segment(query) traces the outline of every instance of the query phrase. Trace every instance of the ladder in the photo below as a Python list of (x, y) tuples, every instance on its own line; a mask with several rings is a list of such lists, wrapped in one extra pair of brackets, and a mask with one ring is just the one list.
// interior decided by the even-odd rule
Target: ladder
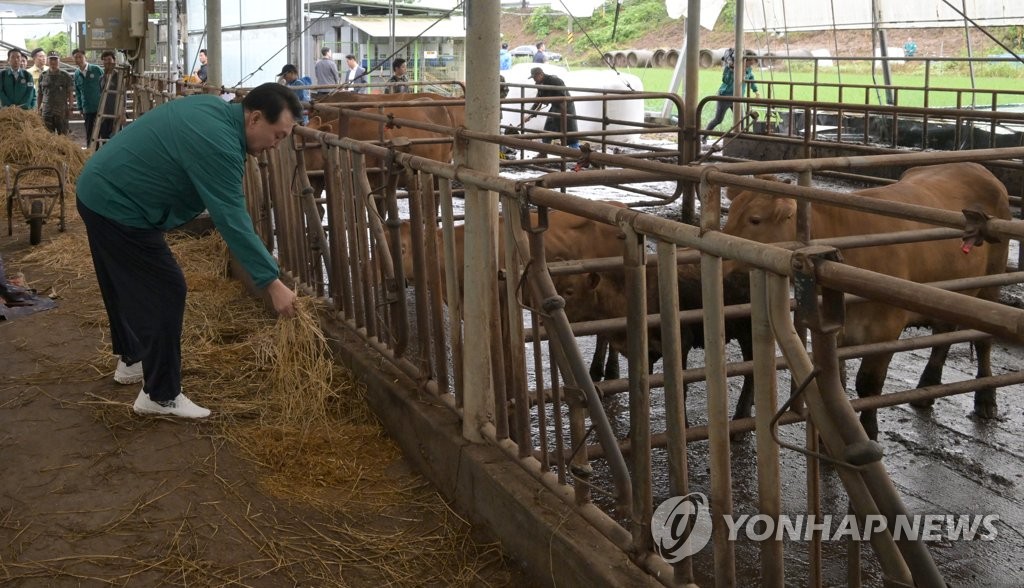
[(110, 127), (110, 136), (117, 133), (125, 124), (126, 110), (126, 83), (129, 73), (129, 67), (122, 65), (117, 65), (111, 75), (107, 76), (101, 93), (100, 106), (96, 116), (91, 139), (91, 143), (94, 151), (99, 149), (110, 138), (101, 138), (100, 133), (106, 121)]

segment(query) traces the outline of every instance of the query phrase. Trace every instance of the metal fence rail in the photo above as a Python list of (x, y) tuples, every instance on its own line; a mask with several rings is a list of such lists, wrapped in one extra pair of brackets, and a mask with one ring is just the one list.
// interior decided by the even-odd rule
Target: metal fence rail
[[(502, 204), (504, 269), (494, 277), (503, 295), (490, 343), (496, 363), (492, 418), (479, 432), (585, 518), (664, 585), (682, 585), (694, 579), (691, 557), (671, 567), (653, 549), (650, 530), (654, 490), (651, 449), (662, 445), (668, 448), (668, 480), (673, 495), (688, 491), (687, 444), (706, 434), (711, 476), (714, 583), (735, 584), (735, 556), (720, 515), (733, 512), (729, 432), (754, 428), (758, 454), (759, 511), (777, 518), (782, 509), (777, 426), (807, 420), (809, 513), (818, 509), (817, 467), (819, 435), (859, 517), (905, 513), (905, 508), (862, 429), (838, 379), (834, 310), (844, 291), (920, 311), (1015, 342), (1024, 342), (1024, 311), (925, 285), (908, 283), (782, 247), (756, 244), (719, 232), (720, 189), (731, 186), (762, 189), (808, 201), (913, 218), (959, 231), (967, 225), (957, 214), (916, 207), (870, 206), (853, 196), (814, 188), (765, 182), (705, 166), (687, 166), (599, 152), (589, 154), (592, 163), (703, 186), (700, 228), (568, 194), (530, 182), (516, 181), (410, 155), (399, 148), (376, 145), (299, 128), (293, 142), (249, 165), (245, 183), (255, 224), (291, 276), (328, 300), (335, 316), (460, 416), (465, 395), (488, 392), (463, 389), (461, 375), (474, 356), (460, 345), (463, 325), (459, 271), (444, 271), (459, 265), (452, 203), (454, 182), (497, 193)], [(630, 294), (627, 312), (629, 375), (627, 382), (630, 433), (619, 439), (600, 401), (605, 390), (592, 382), (547, 265), (544, 214), (555, 210), (618, 227), (624, 235), (620, 265)], [(684, 371), (676, 283), (678, 247), (696, 248), (701, 262), (708, 412), (704, 429), (687, 427), (682, 384), (693, 380), (693, 371)], [(723, 293), (724, 259), (751, 265), (752, 363), (736, 366), (726, 362)], [(870, 542), (889, 581), (934, 586), (942, 580), (925, 546), (880, 532)], [(824, 298), (810, 327), (813, 351), (808, 354), (793, 325), (789, 279), (796, 273), (822, 289)], [(756, 418), (729, 423), (726, 378), (752, 370), (755, 384)], [(322, 216), (304, 170), (303, 143), (323, 151), (326, 196)], [(760, 562), (764, 585), (783, 586), (786, 555), (780, 541), (764, 542)], [(658, 300), (664, 374), (648, 373), (648, 300)], [(799, 404), (776, 418), (776, 366), (783, 363), (800, 385)], [(861, 169), (879, 164), (904, 165), (934, 162), (927, 154), (829, 161), (829, 169)], [(985, 225), (987, 234), (1009, 239), (1024, 239), (1024, 222), (992, 220)], [(662, 388), (666, 405), (665, 434), (652, 433), (650, 404), (656, 388)], [(973, 383), (887, 396), (888, 400), (963, 392), (982, 384)], [(1024, 149), (998, 149), (957, 157), (1011, 159), (1024, 158)], [(596, 459), (606, 462), (611, 481), (603, 488), (587, 475)], [(506, 137), (448, 130), (456, 140), (517, 141)], [(596, 506), (594, 492), (610, 494), (617, 505), (614, 518)], [(371, 183), (366, 159), (382, 162), (388, 181)], [(648, 284), (648, 242), (655, 247), (653, 283)], [(823, 167), (813, 161), (784, 163), (805, 172)], [(611, 169), (577, 174), (581, 186)], [(945, 230), (915, 235), (909, 239), (950, 238)], [(399, 197), (409, 198), (409, 218), (399, 217)], [(811, 549), (811, 569), (821, 570), (821, 552)], [(401, 235), (406, 229), (414, 246), (403, 254)], [(907, 238), (880, 234), (878, 244)], [(1004, 385), (1021, 379), (1009, 375), (996, 377)], [(776, 340), (784, 352), (781, 360), (774, 355)], [(963, 340), (986, 336), (981, 333), (964, 333)], [(820, 584), (821, 576), (812, 571), (811, 585)], [(574, 185), (560, 175), (559, 185)]]

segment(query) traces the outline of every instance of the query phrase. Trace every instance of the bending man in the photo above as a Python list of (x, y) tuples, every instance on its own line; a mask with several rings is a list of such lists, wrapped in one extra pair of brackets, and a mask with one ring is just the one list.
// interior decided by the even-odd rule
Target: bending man
[(289, 135), (303, 111), (295, 94), (283, 85), (268, 82), (247, 93), (241, 104), (230, 104), (213, 95), (197, 95), (172, 101), (155, 109), (123, 129), (89, 159), (77, 182), (77, 207), (86, 227), (99, 285), (109, 319), (114, 353), (120, 357), (114, 380), (124, 384), (144, 382), (133, 407), (136, 414), (204, 418), (211, 413), (182, 394), (180, 345), (186, 294), (184, 275), (165, 241), (164, 231), (182, 225), (206, 209), (229, 247), (259, 288), (264, 288), (278, 314), (293, 316), (295, 295), (279, 278), (279, 266), (256, 234), (247, 210), (242, 183), (246, 154), (255, 155), (278, 144)]
[[(545, 132), (574, 133), (578, 132), (575, 107), (570, 98), (564, 101), (554, 101), (550, 103), (544, 128)], [(563, 81), (557, 76), (545, 74), (542, 68), (534, 67), (531, 71), (531, 77), (537, 86), (547, 86), (537, 89), (537, 98), (562, 97), (569, 98), (570, 95)], [(567, 140), (567, 147), (579, 149), (579, 141), (577, 137), (571, 135)], [(538, 111), (545, 103), (540, 101), (532, 105), (531, 110)], [(527, 122), (537, 114), (526, 115)], [(551, 138), (543, 138), (542, 142), (551, 143)], [(563, 109), (565, 113), (566, 123), (563, 127)]]

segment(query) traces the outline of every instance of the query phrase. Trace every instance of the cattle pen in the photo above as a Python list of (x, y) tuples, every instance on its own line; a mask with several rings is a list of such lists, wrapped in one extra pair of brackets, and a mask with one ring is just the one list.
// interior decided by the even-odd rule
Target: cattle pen
[[(851, 401), (843, 387), (840, 360), (990, 340), (1007, 347), (1024, 344), (1024, 310), (958, 292), (1023, 283), (1018, 256), (1003, 273), (922, 284), (843, 264), (840, 251), (964, 238), (982, 248), (1024, 238), (1024, 222), (864, 199), (826, 186), (834, 178), (887, 185), (909, 167), (979, 161), (1007, 186), (1017, 219), (1024, 190), (1024, 147), (978, 129), (1020, 128), (1022, 114), (1003, 110), (910, 108), (735, 98), (785, 124), (731, 129), (721, 134), (725, 149), (700, 152), (697, 136), (678, 125), (652, 123), (599, 131), (580, 133), (591, 145), (583, 151), (536, 143), (541, 134), (489, 134), (388, 115), (388, 101), (345, 115), (427, 131), (459, 150), (468, 140), (504, 145), (520, 152), (497, 176), (414, 155), (409, 141), (365, 142), (300, 127), (290, 143), (249, 162), (245, 181), (251, 214), (265, 242), (297, 285), (322, 302), (322, 319), (336, 340), (338, 352), (371, 387), (371, 403), (411, 460), (450, 498), (471, 502), (475, 521), (492, 528), (510, 552), (530, 561), (552, 562), (551, 581), (677, 585), (787, 585), (865, 585), (1018, 584), (1024, 573), (1019, 555), (1019, 472), (984, 486), (987, 502), (951, 514), (997, 514), (997, 540), (907, 540), (887, 528), (860, 539), (834, 540), (823, 527), (802, 537), (730, 541), (729, 527), (715, 520), (707, 549), (672, 563), (651, 528), (659, 501), (698, 492), (707, 496), (714, 517), (757, 513), (775, 521), (788, 516), (854, 513), (858, 521), (965, 509), (968, 503), (920, 494), (932, 471), (921, 455), (942, 459), (956, 454), (921, 423), (935, 418), (958, 440), (974, 433), (1008, 456), (1001, 462), (1020, 468), (1024, 450), (1013, 432), (1021, 417), (1019, 366), (943, 385), (913, 386)], [(798, 240), (767, 246), (723, 233), (728, 191), (740, 189), (796, 198), (803, 219), (811, 206), (835, 206), (923, 223), (916, 230), (812, 240), (806, 223)], [(498, 195), (503, 228), (494, 249), (503, 256), (492, 283), (501, 305), (486, 317), (464, 316), (458, 272), (442, 270), (463, 264), (455, 249), (459, 198), (470, 188)], [(959, 329), (856, 347), (839, 347), (845, 297), (876, 300)], [(619, 271), (628, 296), (622, 317), (571, 324), (558, 277)], [(549, 258), (552, 219), (567, 213), (617, 230), (620, 255), (563, 261)], [(625, 339), (627, 377), (595, 381), (576, 339), (597, 334)], [(857, 412), (951, 397), (927, 415), (905, 410), (882, 422), (882, 445), (869, 440), (857, 420)], [(484, 398), (488, 419), (468, 423), (467, 404), (482, 402), (464, 382), (464, 372), (485, 356), (497, 398)], [(968, 420), (959, 395), (991, 387), (1000, 388), (1004, 419)], [(914, 123), (924, 133), (952, 133), (957, 151), (900, 150)], [(698, 264), (702, 310), (680, 310), (678, 275), (686, 265)], [(730, 421), (728, 408), (737, 375), (753, 381), (755, 414)], [(727, 347), (726, 321), (749, 319), (753, 356), (740, 360)], [(724, 277), (740, 262), (749, 278), (749, 302), (727, 306)], [(704, 327), (703, 365), (685, 369), (685, 330), (697, 322)], [(623, 207), (582, 196), (590, 186), (618, 186), (631, 207)], [(482, 320), (490, 337), (488, 352), (465, 348), (464, 331)], [(311, 189), (305, 163), (310, 148), (322, 156), (323, 195)], [(137, 90), (141, 113), (159, 101), (160, 93), (143, 84)], [(894, 439), (928, 446), (912, 456), (891, 448)], [(420, 246), (405, 253), (399, 245), (403, 222)], [(521, 114), (532, 98), (507, 99), (502, 107)], [(653, 207), (676, 218), (697, 219), (696, 226), (642, 211)], [(648, 359), (655, 340), (663, 359), (651, 372)], [(629, 134), (659, 136), (664, 142), (622, 141)], [(469, 425), (485, 442), (471, 445), (462, 435)], [(590, 100), (608, 103), (626, 98), (606, 91)], [(647, 93), (680, 109), (678, 95)], [(795, 183), (773, 182), (757, 174), (787, 174)], [(546, 522), (545, 541), (539, 543), (528, 531)], [(985, 463), (963, 458), (943, 471)], [(986, 552), (1006, 554), (1006, 562), (985, 562)], [(888, 129), (882, 142), (870, 129)], [(749, 430), (754, 439), (731, 441)], [(968, 469), (963, 477), (989, 475)]]

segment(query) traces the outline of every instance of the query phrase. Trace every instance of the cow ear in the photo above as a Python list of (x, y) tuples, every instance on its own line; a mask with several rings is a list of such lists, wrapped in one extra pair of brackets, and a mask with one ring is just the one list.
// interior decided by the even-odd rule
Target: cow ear
[(314, 130), (319, 129), (322, 124), (322, 119), (318, 116), (312, 116), (309, 120), (307, 127)]
[(596, 272), (590, 272), (587, 276), (587, 284), (588, 288), (592, 290), (597, 288), (602, 278), (600, 274)]

